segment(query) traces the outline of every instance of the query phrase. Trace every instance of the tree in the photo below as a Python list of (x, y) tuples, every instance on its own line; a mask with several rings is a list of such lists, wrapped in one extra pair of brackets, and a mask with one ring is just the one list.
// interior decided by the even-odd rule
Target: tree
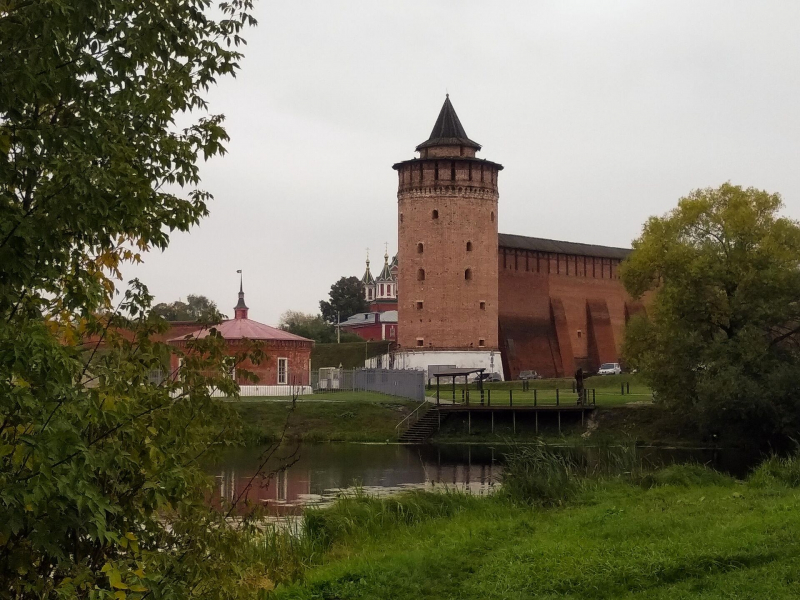
[(720, 188), (698, 190), (680, 200), (677, 208), (664, 217), (651, 217), (633, 246), (633, 253), (623, 265), (621, 277), (628, 291), (637, 298), (652, 293), (646, 316), (633, 318), (627, 329), (624, 353), (632, 366), (639, 367), (659, 398), (668, 409), (695, 422), (706, 434), (764, 442), (784, 441), (800, 427), (800, 398), (796, 392), (800, 374), (800, 224), (777, 214), (783, 205), (778, 195), (724, 183)]
[[(337, 334), (335, 326), (323, 320), (322, 315), (314, 315), (297, 311), (286, 311), (281, 316), (279, 324), (280, 328), (291, 333), (302, 336), (320, 343), (337, 343)], [(342, 330), (340, 338), (342, 342), (358, 342), (364, 340), (355, 334)]]
[[(141, 250), (167, 247), (171, 230), (186, 231), (207, 213), (208, 194), (199, 189), (198, 159), (221, 154), (226, 137), (221, 115), (197, 117), (207, 107), (203, 94), (217, 78), (236, 71), (243, 27), (253, 24), (250, 0), (234, 0), (213, 7), (203, 0), (26, 2), (11, 0), (0, 5), (0, 598), (131, 598), (242, 597), (255, 592), (243, 558), (247, 539), (220, 514), (204, 506), (208, 480), (199, 463), (236, 438), (238, 423), (227, 407), (209, 394), (212, 387), (236, 394), (222, 340), (211, 334), (183, 356), (183, 368), (156, 385), (147, 375), (167, 361), (171, 348), (152, 341), (167, 325), (149, 310), (152, 300), (143, 285), (133, 281), (120, 301), (115, 288), (125, 261), (139, 261)], [(185, 129), (176, 128), (175, 117), (180, 111), (193, 120)], [(255, 347), (246, 352), (255, 361), (263, 357)]]
[(209, 324), (216, 324), (228, 318), (227, 316), (219, 312), (216, 303), (204, 296), (200, 295), (188, 295), (185, 303), (180, 300), (170, 303), (160, 303), (152, 307), (152, 312), (168, 321), (198, 321)]
[(357, 277), (352, 276), (341, 278), (331, 286), (329, 301), (320, 300), (320, 308), (323, 319), (330, 323), (337, 323), (337, 312), (342, 322), (354, 314), (368, 311), (369, 307), (364, 295), (363, 285)]

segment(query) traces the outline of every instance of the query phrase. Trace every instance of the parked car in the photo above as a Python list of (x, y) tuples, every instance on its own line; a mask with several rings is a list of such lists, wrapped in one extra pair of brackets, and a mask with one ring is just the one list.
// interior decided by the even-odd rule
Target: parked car
[(485, 382), (498, 382), (503, 381), (502, 376), (496, 372), (492, 372), (488, 373), (484, 372), (479, 375), (479, 379)]
[(520, 380), (542, 379), (542, 377), (537, 371), (533, 370), (524, 370), (520, 372), (519, 377)]
[(619, 363), (605, 363), (600, 366), (597, 375), (616, 375), (622, 373), (622, 369)]

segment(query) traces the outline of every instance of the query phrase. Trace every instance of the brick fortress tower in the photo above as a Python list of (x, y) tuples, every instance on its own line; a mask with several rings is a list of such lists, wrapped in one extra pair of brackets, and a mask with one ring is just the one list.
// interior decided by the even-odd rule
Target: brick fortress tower
[(500, 370), (499, 360), (494, 360), (498, 347), (498, 173), (503, 167), (499, 164), (475, 157), (481, 145), (469, 139), (447, 96), (429, 139), (416, 147), (420, 157), (395, 164), (393, 168), (398, 171), (398, 260), (400, 267), (398, 277), (398, 346), (406, 367), (426, 368), (433, 364), (483, 367)]

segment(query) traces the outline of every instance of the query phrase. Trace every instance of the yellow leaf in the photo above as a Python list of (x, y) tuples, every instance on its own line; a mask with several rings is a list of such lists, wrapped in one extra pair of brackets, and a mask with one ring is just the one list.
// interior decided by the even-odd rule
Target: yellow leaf
[(114, 596), (119, 600), (125, 600), (126, 596), (126, 592), (121, 590), (115, 592)]
[(135, 592), (147, 592), (148, 590), (149, 589), (141, 585), (135, 584), (137, 585), (133, 585), (130, 587), (130, 591)]
[(136, 541), (137, 538), (136, 537), (132, 532), (126, 532), (125, 535), (126, 538), (133, 541)]

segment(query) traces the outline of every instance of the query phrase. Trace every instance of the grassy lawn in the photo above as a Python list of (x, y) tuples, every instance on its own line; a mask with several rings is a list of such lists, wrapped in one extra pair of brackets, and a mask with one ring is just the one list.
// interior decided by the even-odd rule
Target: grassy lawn
[[(523, 383), (519, 381), (489, 382), (484, 384), (484, 401), (500, 406), (508, 406), (509, 402), (520, 406), (538, 404), (554, 405), (558, 402), (573, 405), (577, 400), (577, 395), (573, 390), (574, 379), (546, 379), (529, 381), (529, 390), (523, 391)], [(652, 400), (651, 390), (643, 383), (637, 375), (623, 374), (619, 375), (589, 377), (585, 381), (585, 387), (589, 390), (589, 397), (594, 399), (598, 406), (616, 406), (636, 402), (648, 402)], [(440, 389), (440, 399), (452, 400), (453, 396), (452, 386), (442, 385)], [(468, 388), (470, 392), (470, 403), (479, 402), (480, 398), (476, 384), (470, 384)], [(457, 402), (462, 402), (464, 386), (462, 383), (456, 386), (455, 397)], [(428, 395), (435, 397), (436, 391), (435, 386), (428, 390)]]
[[(276, 590), (277, 599), (391, 598), (397, 600), (444, 599), (650, 599), (786, 599), (800, 597), (800, 494), (797, 489), (774, 483), (763, 487), (715, 476), (682, 477), (678, 468), (678, 477), (658, 476), (654, 488), (615, 480), (589, 485), (576, 499), (558, 508), (532, 508), (496, 498), (469, 498), (451, 494), (432, 510), (435, 501), (412, 495), (403, 500), (377, 502), (372, 500), (353, 501), (333, 508), (331, 514), (318, 516), (318, 527), (332, 538), (321, 564), (307, 571), (303, 582)], [(418, 515), (431, 511), (431, 519)]]
[(248, 444), (253, 445), (270, 442), (279, 438), (288, 420), (286, 431), (287, 438), (292, 441), (322, 442), (333, 441), (360, 442), (375, 442), (396, 441), (396, 424), (417, 407), (420, 403), (369, 392), (351, 393), (342, 393), (326, 394), (324, 401), (306, 400), (298, 403), (293, 410), (290, 402), (257, 401), (253, 399), (233, 403), (245, 423), (245, 437)]

